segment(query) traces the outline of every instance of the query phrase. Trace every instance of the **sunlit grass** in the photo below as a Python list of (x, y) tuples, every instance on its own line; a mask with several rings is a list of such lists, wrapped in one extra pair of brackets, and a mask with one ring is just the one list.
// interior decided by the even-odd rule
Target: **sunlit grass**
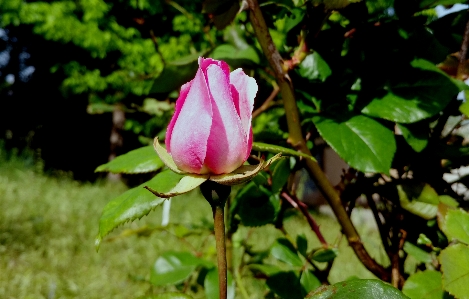
[[(143, 229), (138, 236), (131, 231), (144, 227), (155, 228), (161, 223), (161, 208), (141, 220), (118, 229), (102, 243), (98, 253), (94, 247), (100, 213), (107, 202), (127, 189), (121, 184), (100, 183), (92, 184), (79, 183), (65, 177), (53, 177), (44, 175), (22, 165), (21, 160), (11, 162), (0, 161), (0, 298), (136, 298), (154, 291), (148, 282), (151, 265), (160, 254), (167, 250), (188, 250), (213, 260), (215, 255), (213, 237), (204, 231), (182, 240), (168, 231)], [(211, 209), (196, 193), (188, 196), (172, 199), (171, 222), (206, 227), (211, 224)], [(351, 250), (346, 245), (346, 240), (341, 240), (339, 257), (329, 279), (334, 282), (346, 279), (353, 275), (363, 278), (373, 277), (358, 261)], [(270, 226), (252, 229), (248, 242), (262, 250), (267, 248), (281, 233)], [(302, 218), (294, 216), (286, 220), (286, 229), (295, 239), (297, 234), (305, 234), (309, 241), (309, 248), (318, 247), (319, 243)], [(339, 227), (329, 216), (315, 215), (327, 240), (334, 244), (339, 238)], [(359, 228), (373, 255), (380, 259), (376, 230), (365, 222)], [(258, 282), (248, 279), (248, 271), (244, 271), (246, 282), (246, 287), (252, 298), (259, 298), (263, 293)], [(194, 298), (205, 298), (200, 291)], [(177, 290), (173, 285), (166, 290)]]

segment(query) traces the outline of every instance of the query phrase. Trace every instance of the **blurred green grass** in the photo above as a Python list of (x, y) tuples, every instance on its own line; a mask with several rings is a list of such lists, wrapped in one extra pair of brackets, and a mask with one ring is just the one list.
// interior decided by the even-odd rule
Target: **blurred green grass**
[[(101, 182), (95, 183), (79, 183), (66, 176), (46, 176), (33, 167), (25, 167), (22, 159), (2, 159), (0, 163), (0, 298), (10, 299), (17, 298), (136, 298), (155, 291), (178, 290), (172, 285), (165, 289), (153, 290), (148, 282), (151, 265), (162, 252), (169, 250), (199, 252), (203, 257), (215, 260), (214, 238), (207, 232), (192, 235), (182, 240), (169, 231), (145, 229), (159, 226), (161, 222), (161, 208), (141, 220), (121, 227), (106, 238), (98, 253), (94, 247), (94, 239), (97, 232), (100, 213), (107, 202), (127, 189), (124, 185)], [(195, 193), (173, 199), (171, 210), (171, 222), (183, 224), (188, 227), (206, 227), (211, 225), (211, 210), (208, 204)], [(330, 275), (332, 283), (356, 276), (362, 278), (374, 277), (358, 261), (343, 238), (340, 242), (340, 253)], [(280, 234), (272, 225), (252, 229), (242, 228), (236, 237), (243, 238), (249, 234), (248, 242), (256, 250), (267, 249)], [(357, 226), (372, 255), (379, 260), (384, 260), (384, 254), (380, 251), (379, 237), (373, 225), (373, 219), (358, 217), (361, 223)], [(299, 233), (307, 236), (310, 248), (318, 247), (319, 243), (300, 214), (286, 219), (285, 228), (294, 239)], [(339, 226), (330, 216), (315, 213), (314, 216), (327, 240), (335, 244), (340, 239)], [(254, 280), (246, 269), (243, 273), (247, 289), (252, 298), (261, 298), (264, 291), (261, 287), (262, 282)], [(203, 293), (196, 289), (194, 298), (204, 298)], [(139, 236), (133, 233), (143, 228)], [(358, 215), (364, 211), (357, 210)]]

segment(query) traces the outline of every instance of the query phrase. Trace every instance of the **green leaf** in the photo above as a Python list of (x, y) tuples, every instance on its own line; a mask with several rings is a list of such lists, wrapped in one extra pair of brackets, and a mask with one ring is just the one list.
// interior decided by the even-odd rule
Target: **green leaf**
[(410, 276), (406, 281), (403, 287), (402, 291), (404, 294), (412, 299), (440, 299), (444, 298), (444, 293), (442, 285), (442, 274), (437, 271), (426, 270), (428, 271), (418, 272)]
[(401, 76), (392, 80), (387, 87), (388, 91), (384, 96), (375, 97), (367, 106), (362, 109), (362, 113), (375, 117), (381, 118), (401, 123), (413, 123), (433, 116), (447, 106), (447, 105), (460, 90), (447, 76), (437, 72), (414, 68)]
[(180, 60), (171, 62), (167, 64), (159, 76), (153, 81), (153, 85), (149, 93), (165, 93), (173, 91), (178, 89), (184, 84), (188, 82), (194, 78), (198, 68), (198, 57), (204, 54), (199, 54), (195, 55), (192, 55), (185, 57)]
[(233, 45), (229, 44), (224, 44), (215, 48), (211, 54), (212, 59), (222, 60), (226, 61), (230, 66), (247, 64), (248, 65), (255, 65), (260, 63), (260, 59), (254, 47), (250, 46), (243, 48), (239, 48)]
[[(218, 272), (217, 268), (212, 268), (207, 274), (204, 281), (205, 294), (207, 299), (219, 299), (219, 283)], [(232, 277), (231, 272), (227, 272), (227, 299), (235, 299), (235, 284)]]
[(375, 280), (357, 279), (358, 280), (343, 281), (330, 286), (323, 286), (319, 288), (312, 293), (305, 297), (305, 299), (357, 299), (373, 298), (386, 299), (403, 299), (408, 298), (397, 289), (379, 280)]
[(314, 290), (322, 285), (318, 278), (314, 275), (313, 271), (307, 269), (302, 272), (300, 280), (300, 283), (303, 288), (305, 295)]
[(467, 117), (469, 117), (469, 101), (465, 101), (467, 102), (462, 103), (459, 108), (459, 111), (465, 115)]
[(292, 244), (288, 240), (284, 238), (278, 238), (271, 248), (271, 255), (279, 260), (284, 262), (292, 266), (300, 267), (304, 264), (298, 255), (296, 250)]
[(209, 14), (218, 30), (222, 30), (233, 21), (237, 14), (240, 9), (239, 1), (233, 0), (205, 0), (203, 3), (203, 12)]
[(333, 247), (334, 248), (321, 248), (315, 251), (312, 256), (312, 259), (318, 262), (328, 262), (334, 260), (338, 255), (338, 249)]
[(446, 217), (446, 228), (445, 232), (448, 237), (459, 240), (459, 241), (464, 243), (469, 244), (469, 214), (462, 210), (448, 210)]
[(164, 252), (155, 262), (151, 270), (150, 281), (153, 285), (158, 286), (173, 285), (181, 283), (189, 277), (198, 266), (208, 265), (206, 264), (208, 263), (194, 256), (188, 252), (171, 252)]
[(227, 174), (215, 175), (210, 176), (209, 180), (225, 185), (233, 185), (240, 184), (246, 182), (250, 180), (254, 177), (261, 171), (270, 165), (274, 162), (281, 158), (281, 154), (278, 154), (266, 161), (262, 161), (257, 165), (243, 165), (237, 169), (232, 172)]
[(362, 115), (353, 116), (345, 120), (340, 120), (318, 115), (312, 119), (318, 130), (321, 135), (326, 141), (338, 154), (343, 159), (352, 167), (363, 172), (374, 172), (389, 173), (393, 157), (396, 150), (396, 144), (393, 132), (375, 120)]
[(137, 173), (145, 173), (155, 171), (163, 167), (164, 164), (155, 152), (154, 148), (151, 146), (146, 146), (129, 152), (117, 157), (111, 161), (96, 168), (95, 172), (101, 172), (124, 173), (132, 174)]
[(191, 191), (199, 186), (203, 183), (208, 179), (209, 175), (193, 175), (185, 174), (181, 179), (172, 189), (166, 192), (160, 192), (146, 185), (145, 188), (158, 197), (165, 198), (169, 198), (183, 194)]
[(435, 7), (439, 5), (452, 5), (460, 3), (463, 3), (463, 1), (459, 0), (421, 0), (419, 6), (421, 8), (428, 8)]
[(427, 184), (419, 185), (412, 185), (409, 184), (405, 185), (397, 185), (397, 187), (400, 203), (402, 208), (406, 210), (427, 220), (434, 218), (437, 214), (439, 201), (439, 197), (435, 190), (431, 186)]
[(278, 273), (282, 271), (278, 266), (271, 265), (267, 264), (249, 264), (249, 266), (248, 266), (251, 270), (252, 271), (253, 270), (261, 272), (268, 276), (271, 276)]
[(439, 258), (443, 275), (443, 288), (458, 299), (468, 299), (469, 297), (468, 287), (469, 283), (469, 246), (458, 244), (446, 248), (441, 252)]
[(322, 59), (322, 58), (316, 51), (314, 53), (307, 55), (305, 59), (301, 62), (298, 68), (298, 72), (301, 77), (311, 80), (319, 80), (323, 82), (332, 74), (332, 72), (326, 61)]
[(297, 275), (293, 272), (280, 272), (273, 275), (268, 278), (266, 282), (268, 288), (278, 295), (284, 299), (299, 299), (303, 298), (302, 287), (299, 280)]
[(406, 124), (408, 125), (400, 124), (396, 124), (401, 131), (404, 138), (409, 145), (417, 152), (421, 152), (427, 146), (428, 142), (429, 135), (428, 133), (429, 129), (428, 124), (424, 123), (417, 123), (413, 124)]
[(290, 161), (287, 159), (280, 159), (275, 165), (272, 174), (272, 191), (273, 193), (277, 193), (281, 191), (283, 187), (287, 182), (290, 175)]
[(97, 248), (98, 248), (103, 238), (119, 225), (139, 219), (146, 215), (165, 200), (162, 198), (157, 198), (150, 192), (143, 187), (146, 185), (159, 190), (168, 190), (179, 182), (182, 176), (170, 171), (163, 171), (147, 182), (137, 187), (131, 189), (110, 201), (104, 208), (99, 221), (99, 232), (95, 242)]
[(315, 161), (317, 160), (315, 158), (311, 156), (291, 149), (280, 146), (269, 144), (258, 142), (253, 142), (252, 150), (257, 151), (268, 152), (276, 154), (280, 153), (283, 155), (288, 156), (292, 156), (308, 158)]
[(308, 245), (307, 244), (307, 240), (303, 233), (297, 236), (296, 241), (297, 246), (298, 250), (299, 253), (305, 257), (307, 257), (307, 249)]
[(234, 208), (241, 219), (241, 223), (246, 226), (261, 226), (273, 222), (280, 210), (280, 201), (278, 196), (268, 194), (265, 190), (260, 189), (254, 182), (249, 183), (236, 195)]
[(455, 208), (459, 206), (459, 204), (457, 200), (456, 200), (452, 197), (448, 195), (440, 195), (439, 198), (440, 203), (444, 204), (450, 207), (454, 207)]
[(291, 13), (292, 14), (286, 17), (283, 32), (288, 32), (298, 25), (304, 18), (306, 10), (298, 8), (294, 8), (290, 10)]
[(404, 244), (403, 249), (405, 252), (412, 256), (417, 260), (420, 262), (425, 263), (431, 263), (432, 261), (432, 255), (419, 247), (411, 243), (406, 241)]
[(118, 107), (115, 105), (113, 105), (102, 102), (98, 102), (96, 103), (90, 103), (87, 107), (87, 113), (90, 114), (94, 115), (95, 114), (100, 114), (112, 112)]

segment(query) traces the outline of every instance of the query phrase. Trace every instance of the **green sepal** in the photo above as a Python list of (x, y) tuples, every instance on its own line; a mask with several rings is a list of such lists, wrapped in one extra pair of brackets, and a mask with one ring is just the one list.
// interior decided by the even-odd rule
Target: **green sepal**
[(248, 181), (258, 174), (261, 171), (270, 165), (275, 161), (281, 158), (281, 154), (279, 153), (270, 159), (266, 161), (262, 161), (257, 165), (244, 165), (235, 170), (231, 173), (218, 175), (210, 176), (209, 180), (216, 182), (223, 185), (234, 185), (243, 183)]
[(258, 142), (253, 142), (252, 146), (252, 150), (257, 151), (268, 152), (276, 154), (280, 153), (284, 155), (285, 156), (293, 156), (307, 158), (316, 161), (316, 159), (312, 156), (287, 148), (281, 146), (264, 143)]
[(179, 174), (183, 174), (186, 172), (181, 171), (176, 165), (173, 159), (166, 149), (161, 146), (158, 141), (158, 137), (157, 136), (154, 140), (154, 148), (156, 152), (165, 165), (174, 172), (178, 173)]
[(168, 198), (180, 195), (188, 192), (198, 187), (208, 179), (209, 175), (192, 175), (186, 174), (178, 183), (178, 184), (169, 191), (164, 193), (163, 192), (159, 192), (155, 190), (148, 186), (144, 187), (155, 195), (162, 198)]

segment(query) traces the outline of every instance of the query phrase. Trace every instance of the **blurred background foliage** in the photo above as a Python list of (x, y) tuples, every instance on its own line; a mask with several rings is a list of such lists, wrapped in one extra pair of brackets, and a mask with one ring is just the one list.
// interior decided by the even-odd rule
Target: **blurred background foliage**
[[(468, 165), (467, 120), (469, 109), (466, 101), (468, 70), (466, 55), (469, 32), (467, 1), (447, 0), (311, 0), (279, 0), (259, 2), (274, 42), (284, 60), (282, 65), (292, 81), (308, 147), (323, 165), (325, 143), (350, 165), (335, 184), (349, 218), (356, 217), (360, 201), (370, 208), (367, 215), (353, 219), (370, 254), (385, 272), (373, 274), (362, 268), (354, 274), (361, 278), (378, 277), (389, 282), (393, 272), (392, 283), (411, 298), (421, 298), (436, 284), (435, 298), (464, 297), (465, 280), (454, 284), (446, 282), (458, 271), (469, 273), (467, 266), (456, 263), (468, 256), (468, 235), (458, 220), (467, 221), (467, 202), (468, 181), (461, 168)], [(26, 160), (41, 169), (70, 171), (76, 180), (96, 180), (94, 170), (120, 173), (160, 173), (163, 166), (148, 145), (155, 136), (163, 138), (181, 85), (194, 77), (199, 55), (225, 60), (234, 68), (241, 67), (258, 81), (259, 89), (255, 104), (253, 128), (255, 141), (289, 147), (287, 121), (275, 75), (262, 51), (242, 2), (230, 0), (178, 1), (102, 1), (98, 0), (42, 1), (0, 0), (0, 135), (2, 150), (33, 152)], [(301, 236), (308, 213), (298, 200), (310, 197), (312, 186), (302, 160), (292, 158), (282, 160), (251, 182), (234, 191), (231, 201), (228, 236), (234, 245), (234, 279), (239, 290), (243, 279), (249, 279), (242, 296), (256, 298), (288, 298), (288, 291), (294, 290), (293, 298), (302, 298), (321, 283), (332, 283), (349, 278), (358, 266), (350, 266), (338, 233), (330, 231), (331, 221), (324, 221), (325, 241), (320, 243), (309, 229)], [(189, 256), (162, 252), (158, 259), (179, 259), (185, 268), (182, 277), (177, 273), (159, 273), (157, 268), (144, 272), (143, 287), (133, 294), (153, 294), (154, 290), (185, 291), (199, 298), (203, 285), (207, 293), (213, 283), (213, 241), (198, 248), (185, 248)], [(142, 217), (154, 208), (152, 194), (131, 188), (104, 207), (101, 225), (108, 228), (98, 236), (99, 240), (119, 225)], [(15, 181), (32, 179), (20, 171), (13, 178), (0, 176), (0, 186), (9, 197), (1, 203), (8, 208), (22, 188)], [(205, 221), (199, 226), (177, 219), (168, 230), (187, 246), (189, 230), (201, 228), (209, 237), (211, 227)], [(2, 225), (1, 250), (15, 249), (13, 219)], [(114, 238), (151, 235), (162, 230), (157, 224), (148, 228), (135, 226)], [(250, 241), (267, 228), (265, 248), (256, 248)], [(20, 210), (12, 213), (30, 215), (26, 225), (36, 226), (35, 210)], [(110, 208), (127, 196), (129, 200), (116, 212)], [(64, 195), (41, 195), (51, 202)], [(136, 148), (141, 148), (110, 162), (106, 161)], [(150, 177), (144, 175), (130, 184), (135, 185)], [(370, 231), (363, 228), (372, 221), (377, 224)], [(140, 199), (145, 209), (133, 209)], [(163, 287), (156, 277), (169, 279)], [(349, 266), (353, 271), (339, 273)]]

